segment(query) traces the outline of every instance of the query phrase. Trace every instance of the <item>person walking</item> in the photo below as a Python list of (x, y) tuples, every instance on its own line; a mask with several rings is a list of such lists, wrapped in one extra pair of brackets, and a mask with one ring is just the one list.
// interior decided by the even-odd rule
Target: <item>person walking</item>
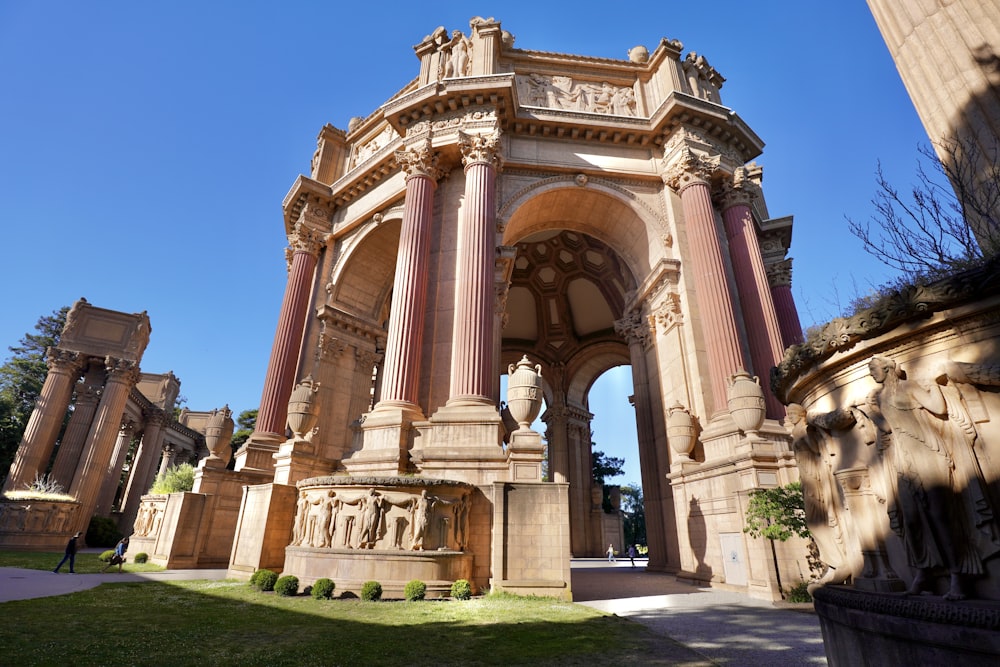
[(129, 542), (129, 538), (124, 536), (117, 544), (114, 550), (114, 553), (106, 566), (101, 571), (102, 573), (106, 571), (113, 565), (118, 565), (118, 572), (121, 573), (123, 564), (125, 561), (125, 554), (127, 550)]
[(630, 559), (631, 567), (634, 568), (635, 564), (634, 560), (638, 554), (637, 552), (636, 545), (630, 545), (627, 553)]
[(607, 551), (608, 558), (608, 562), (615, 562), (615, 550), (613, 544), (609, 544)]
[(75, 573), (74, 567), (75, 563), (75, 556), (77, 552), (77, 540), (81, 537), (82, 533), (77, 531), (69, 540), (66, 546), (64, 557), (53, 571), (54, 573), (58, 573), (63, 564), (68, 560), (69, 562), (69, 573)]

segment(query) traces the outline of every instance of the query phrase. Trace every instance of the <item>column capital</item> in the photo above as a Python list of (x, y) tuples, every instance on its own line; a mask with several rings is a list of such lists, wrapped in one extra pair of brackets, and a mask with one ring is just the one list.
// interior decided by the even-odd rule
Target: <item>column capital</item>
[(770, 287), (791, 287), (792, 275), (792, 258), (770, 264), (765, 267), (768, 281)]
[(151, 407), (143, 411), (143, 415), (147, 427), (153, 425), (159, 426), (161, 427), (167, 424), (169, 420), (167, 413), (162, 409), (155, 407)]
[(82, 368), (83, 362), (82, 355), (78, 352), (63, 349), (56, 347), (49, 347), (46, 351), (46, 363), (48, 368), (54, 372), (69, 374), (77, 374)]
[(626, 339), (628, 344), (638, 343), (645, 346), (650, 342), (651, 334), (651, 330), (649, 322), (641, 314), (638, 310), (633, 310), (620, 319), (614, 321), (614, 326), (616, 333)]
[(668, 332), (677, 326), (683, 323), (684, 319), (680, 306), (680, 295), (675, 292), (669, 292), (664, 300), (654, 311), (651, 316), (651, 320), (664, 333)]
[(749, 177), (745, 167), (738, 167), (731, 176), (724, 179), (718, 192), (716, 198), (724, 211), (739, 205), (743, 205), (749, 208), (752, 202), (758, 195), (757, 187)]
[(719, 167), (721, 160), (721, 155), (708, 156), (695, 152), (688, 147), (683, 147), (676, 156), (668, 162), (668, 158), (664, 158), (665, 169), (661, 176), (665, 184), (679, 193), (689, 186), (698, 183), (709, 184), (712, 176)]
[(305, 223), (300, 220), (294, 227), (288, 237), (289, 245), (293, 253), (298, 252), (303, 252), (315, 258), (318, 256), (320, 249), (326, 242), (326, 234)]
[(105, 366), (108, 373), (108, 381), (117, 381), (130, 386), (134, 385), (138, 381), (139, 375), (139, 364), (134, 360), (119, 358), (109, 355), (105, 357)]
[(438, 166), (439, 160), (439, 154), (433, 150), (429, 136), (424, 141), (412, 144), (394, 154), (397, 163), (406, 175), (406, 180), (417, 176), (425, 177), (436, 183), (443, 175), (443, 170)]
[(500, 130), (479, 134), (471, 134), (458, 130), (458, 144), (462, 154), (463, 163), (466, 169), (480, 163), (489, 165), (500, 171), (502, 167), (503, 159), (501, 153)]

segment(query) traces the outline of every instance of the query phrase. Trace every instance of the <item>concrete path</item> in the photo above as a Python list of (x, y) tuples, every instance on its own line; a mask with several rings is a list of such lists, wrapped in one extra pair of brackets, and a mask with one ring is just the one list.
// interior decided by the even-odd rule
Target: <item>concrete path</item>
[[(602, 559), (574, 559), (572, 563), (572, 588), (576, 602), (644, 624), (663, 639), (645, 664), (698, 666), (711, 665), (743, 666), (826, 665), (826, 660), (818, 621), (810, 605), (781, 605), (753, 599), (741, 594), (679, 583), (670, 575), (645, 572), (645, 560), (637, 559), (633, 569), (627, 560), (609, 563)], [(104, 583), (206, 579), (225, 579), (226, 570), (177, 570), (143, 573), (74, 574), (0, 567), (0, 602), (61, 595), (89, 589)]]

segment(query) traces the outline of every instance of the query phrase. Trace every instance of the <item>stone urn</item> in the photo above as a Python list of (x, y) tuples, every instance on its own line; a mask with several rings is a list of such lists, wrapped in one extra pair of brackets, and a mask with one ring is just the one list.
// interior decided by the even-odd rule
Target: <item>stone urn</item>
[(740, 369), (732, 376), (728, 378), (727, 401), (730, 414), (739, 429), (745, 433), (752, 439), (757, 439), (759, 430), (765, 419), (766, 409), (764, 395), (756, 376), (751, 377), (747, 371)]
[(307, 437), (315, 425), (318, 418), (318, 406), (314, 398), (320, 387), (320, 382), (314, 382), (310, 374), (293, 389), (289, 401), (287, 423), (297, 440), (309, 439)]
[(206, 425), (205, 436), (205, 442), (210, 454), (208, 461), (214, 463), (217, 467), (221, 462), (221, 467), (227, 466), (232, 455), (230, 444), (234, 428), (232, 413), (227, 404), (223, 408), (214, 410)]
[(695, 444), (696, 436), (696, 426), (694, 417), (689, 412), (679, 401), (675, 401), (669, 408), (667, 420), (667, 432), (669, 445), (676, 455), (675, 462), (687, 462), (692, 460), (690, 456)]
[(541, 408), (542, 399), (541, 382), (541, 365), (532, 365), (526, 355), (516, 364), (510, 364), (508, 370), (507, 407), (511, 415), (517, 423), (520, 430), (529, 430), (532, 423), (538, 415)]

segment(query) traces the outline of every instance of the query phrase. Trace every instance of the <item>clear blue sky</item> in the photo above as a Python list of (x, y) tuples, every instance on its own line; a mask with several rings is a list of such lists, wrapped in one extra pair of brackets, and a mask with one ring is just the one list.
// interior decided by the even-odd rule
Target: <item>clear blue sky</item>
[[(767, 143), (762, 157), (765, 195), (772, 216), (794, 215), (794, 290), (804, 325), (830, 318), (854, 295), (889, 277), (848, 232), (845, 216), (864, 220), (870, 215), (877, 159), (891, 179), (904, 187), (914, 180), (917, 144), (927, 140), (864, 1), (812, 2), (793, 0), (631, 3), (415, 2), (4, 2), (0, 2), (0, 283), (4, 285), (0, 331), (0, 354), (32, 328), (38, 317), (84, 296), (97, 307), (149, 313), (154, 331), (142, 365), (146, 372), (175, 371), (191, 410), (211, 409), (227, 403), (236, 411), (257, 406), (285, 281), (281, 200), (298, 174), (308, 171), (316, 135), (325, 122), (345, 129), (351, 116), (366, 116), (418, 74), (418, 62), (411, 48), (438, 25), (466, 32), (472, 16), (495, 16), (515, 37), (518, 48), (620, 58), (635, 44), (654, 48), (662, 37), (679, 39), (727, 77), (721, 96)], [(628, 387), (620, 378), (600, 381), (591, 402), (599, 448), (628, 457), (625, 481), (639, 481)]]

